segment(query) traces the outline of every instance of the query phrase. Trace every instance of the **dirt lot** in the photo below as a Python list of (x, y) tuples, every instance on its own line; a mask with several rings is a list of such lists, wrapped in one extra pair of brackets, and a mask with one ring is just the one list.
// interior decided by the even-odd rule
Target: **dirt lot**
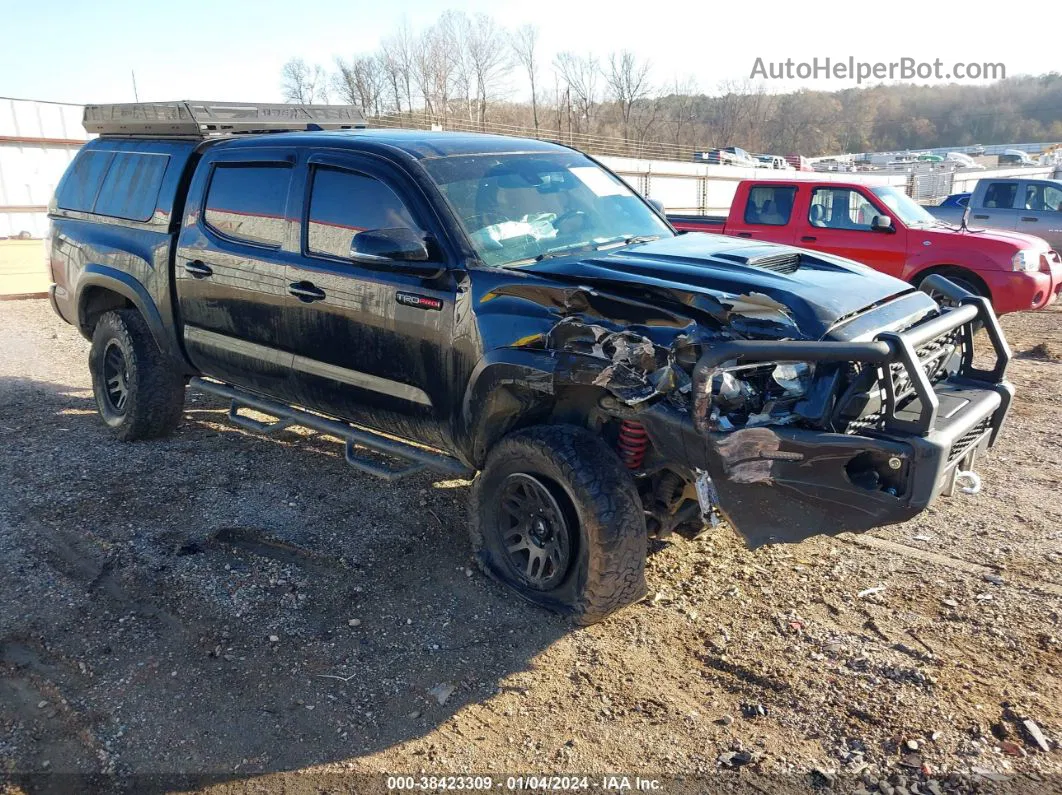
[[(385, 785), (376, 774), (581, 774), (598, 790), (607, 774), (665, 779), (664, 791), (794, 792), (812, 787), (904, 793), (985, 790), (1009, 785), (1024, 793), (1062, 790), (1062, 311), (1006, 318), (1019, 396), (1005, 438), (979, 470), (986, 484), (980, 496), (948, 498), (915, 522), (870, 533), (750, 552), (725, 528), (705, 540), (658, 545), (649, 561), (650, 598), (602, 624), (584, 630), (518, 602), (471, 567), (464, 506), (467, 483), (420, 478), (394, 488), (350, 470), (330, 440), (292, 433), (268, 440), (226, 425), (221, 403), (193, 391), (181, 430), (166, 441), (130, 444), (112, 441), (94, 412), (86, 367), (87, 343), (40, 301), (0, 304), (0, 790), (61, 792), (115, 786), (141, 791), (364, 791)], [(1023, 721), (1038, 726), (1045, 751)]]

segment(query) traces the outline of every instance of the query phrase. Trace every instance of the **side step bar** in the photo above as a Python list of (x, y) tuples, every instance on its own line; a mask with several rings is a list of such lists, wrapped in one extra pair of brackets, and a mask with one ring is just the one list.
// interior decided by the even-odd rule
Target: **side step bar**
[[(455, 458), (388, 438), (337, 420), (333, 420), (274, 401), (256, 396), (228, 385), (196, 377), (189, 380), (193, 388), (230, 400), (228, 419), (243, 429), (264, 434), (272, 434), (294, 425), (302, 426), (342, 438), (345, 443), (345, 456), (347, 463), (360, 471), (379, 477), (389, 482), (429, 469), (456, 476), (468, 477), (473, 473)], [(377, 462), (357, 452), (356, 447), (366, 448), (404, 463), (405, 467), (393, 468)], [(239, 414), (239, 408), (252, 409), (277, 418), (274, 422), (261, 422)]]

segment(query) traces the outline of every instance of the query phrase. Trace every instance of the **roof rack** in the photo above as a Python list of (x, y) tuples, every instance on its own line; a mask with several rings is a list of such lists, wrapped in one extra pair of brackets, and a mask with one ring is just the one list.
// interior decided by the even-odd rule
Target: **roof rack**
[(365, 117), (357, 107), (349, 105), (316, 105), (199, 102), (185, 100), (172, 102), (85, 105), (83, 123), (87, 132), (108, 136), (158, 135), (162, 136), (204, 138), (215, 135), (260, 133), (305, 130), (350, 129), (367, 127)]

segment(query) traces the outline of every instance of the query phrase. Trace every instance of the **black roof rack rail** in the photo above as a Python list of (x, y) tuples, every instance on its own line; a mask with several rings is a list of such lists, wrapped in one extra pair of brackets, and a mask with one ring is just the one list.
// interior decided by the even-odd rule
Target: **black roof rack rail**
[(316, 105), (206, 102), (185, 100), (170, 102), (85, 105), (83, 123), (87, 132), (107, 136), (127, 136), (150, 135), (172, 137), (204, 138), (217, 135), (266, 133), (271, 132), (365, 128), (368, 124), (360, 109), (351, 105)]

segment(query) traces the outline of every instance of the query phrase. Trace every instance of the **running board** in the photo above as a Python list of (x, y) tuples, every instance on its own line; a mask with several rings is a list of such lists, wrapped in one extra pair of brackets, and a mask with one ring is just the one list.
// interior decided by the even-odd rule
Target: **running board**
[[(189, 380), (192, 387), (229, 400), (228, 420), (246, 430), (269, 435), (297, 425), (339, 437), (345, 441), (345, 460), (354, 468), (390, 482), (428, 469), (455, 476), (468, 477), (473, 473), (455, 458), (385, 437), (340, 421), (330, 419), (268, 399), (259, 397), (228, 385), (196, 377)], [(362, 447), (404, 463), (403, 467), (393, 468), (375, 461), (357, 452), (356, 447)], [(272, 422), (263, 422), (238, 414), (241, 408), (251, 409), (278, 418)]]

